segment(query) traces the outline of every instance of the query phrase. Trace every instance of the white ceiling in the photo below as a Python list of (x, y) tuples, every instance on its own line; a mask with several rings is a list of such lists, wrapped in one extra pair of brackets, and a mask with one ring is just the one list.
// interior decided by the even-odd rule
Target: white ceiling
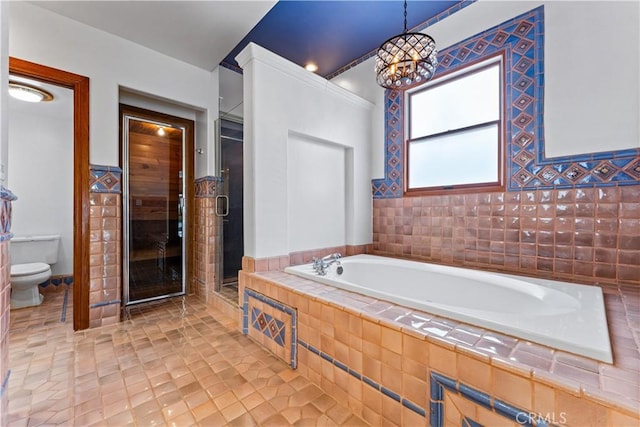
[(34, 1), (30, 3), (104, 31), (118, 36), (203, 69), (213, 70), (275, 4), (275, 0), (244, 1), (211, 0), (207, 1)]

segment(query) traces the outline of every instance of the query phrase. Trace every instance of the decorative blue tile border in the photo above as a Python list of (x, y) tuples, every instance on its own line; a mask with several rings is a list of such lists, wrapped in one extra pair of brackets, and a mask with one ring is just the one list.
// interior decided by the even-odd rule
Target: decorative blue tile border
[(61, 317), (61, 321), (63, 324), (66, 320), (66, 317), (68, 301), (68, 294), (69, 290), (65, 288), (65, 292), (63, 302)]
[(110, 166), (90, 165), (90, 192), (95, 193), (111, 193), (120, 194), (122, 191), (121, 185), (122, 179), (122, 169), (114, 166)]
[[(505, 52), (505, 115), (504, 121), (507, 138), (505, 146), (506, 157), (507, 191), (623, 185), (637, 185), (640, 181), (640, 149), (634, 149), (546, 159), (544, 153), (543, 109), (544, 105), (544, 8), (541, 6), (533, 10), (454, 45), (439, 53), (439, 65), (436, 75), (451, 71), (499, 52)], [(372, 187), (374, 198), (397, 198), (403, 195), (404, 92), (387, 90), (385, 94), (385, 146), (386, 158), (384, 179), (373, 180)]]
[(217, 193), (217, 187), (222, 181), (222, 177), (210, 176), (204, 176), (206, 177), (199, 178), (195, 180), (195, 198), (206, 198), (215, 197)]
[(102, 307), (115, 304), (121, 304), (121, 300), (120, 299), (116, 299), (116, 300), (107, 301), (103, 301), (96, 303), (90, 305), (90, 309), (95, 308)]
[(426, 410), (418, 405), (403, 397), (399, 394), (379, 384), (375, 381), (350, 368), (344, 363), (339, 361), (328, 354), (323, 352), (311, 345), (301, 340), (297, 340), (298, 344), (312, 353), (318, 356), (342, 370), (348, 373), (355, 378), (362, 381), (379, 392), (401, 404), (412, 411), (423, 417), (426, 417)]
[(12, 210), (11, 203), (17, 199), (16, 195), (6, 188), (0, 185), (0, 242), (9, 240), (14, 236), (11, 232), (11, 220)]
[(11, 374), (11, 370), (8, 370), (6, 375), (4, 379), (0, 388), (0, 398), (3, 398), (8, 388), (8, 384), (9, 378)]
[[(440, 427), (444, 426), (445, 415), (444, 412), (444, 397), (445, 389), (457, 394), (473, 403), (484, 407), (520, 425), (530, 427), (545, 427), (548, 425), (543, 418), (532, 418), (531, 411), (523, 410), (497, 399), (493, 398), (489, 395), (450, 378), (432, 371), (430, 377), (430, 423), (431, 427)], [(481, 426), (481, 424), (465, 416), (465, 422), (471, 427)]]
[(40, 287), (45, 288), (51, 285), (52, 286), (57, 287), (64, 284), (69, 286), (73, 284), (74, 280), (72, 275), (62, 275), (64, 276), (59, 276), (53, 277), (49, 279), (44, 282), (39, 284)]
[[(248, 336), (249, 330), (249, 297), (253, 298), (271, 307), (291, 316), (291, 340), (290, 355), (291, 361), (289, 366), (293, 369), (297, 369), (297, 311), (291, 307), (245, 287), (243, 298), (243, 334)], [(279, 331), (275, 332), (267, 324), (265, 328), (257, 327), (256, 329), (260, 330), (267, 336), (272, 339), (281, 346), (284, 347), (284, 332), (280, 335)], [(276, 320), (276, 319), (257, 310), (257, 316), (266, 315), (262, 318), (266, 320), (267, 316), (271, 319)], [(281, 330), (284, 331), (284, 327), (284, 323), (280, 322)], [(253, 318), (254, 312), (252, 309), (252, 325), (255, 326)], [(277, 340), (282, 337), (282, 344)], [(275, 322), (274, 325), (278, 326)]]

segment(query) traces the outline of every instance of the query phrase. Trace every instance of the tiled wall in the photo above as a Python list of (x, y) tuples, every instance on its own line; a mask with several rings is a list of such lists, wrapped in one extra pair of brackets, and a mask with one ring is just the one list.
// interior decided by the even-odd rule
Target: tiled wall
[(211, 176), (197, 179), (195, 183), (195, 204), (194, 227), (194, 255), (195, 259), (193, 283), (193, 288), (196, 295), (208, 302), (212, 299), (215, 291), (215, 284), (218, 270), (216, 250), (219, 245), (219, 227), (221, 227), (220, 219), (215, 214), (215, 198), (217, 194), (217, 186), (221, 179)]
[(586, 282), (639, 283), (640, 277), (640, 204), (640, 149), (569, 156), (547, 159), (544, 155), (543, 103), (544, 83), (544, 9), (540, 7), (439, 52), (439, 73), (451, 71), (499, 51), (505, 54), (505, 72), (506, 182), (506, 192), (403, 197), (404, 161), (403, 149), (404, 131), (404, 93), (396, 91), (386, 91), (386, 153), (385, 178), (373, 182), (374, 205), (373, 216), (373, 253), (406, 257), (429, 261)]
[(9, 250), (9, 240), (12, 236), (11, 232), (11, 202), (17, 198), (8, 190), (0, 185), (0, 425), (7, 425), (8, 403), (8, 399), (7, 386), (10, 374), (9, 365), (9, 338), (10, 316), (10, 273)]
[(90, 274), (89, 311), (91, 328), (119, 322), (122, 290), (122, 248), (122, 227), (121, 170), (116, 167), (110, 167), (91, 165), (90, 196)]
[(255, 258), (244, 256), (242, 262), (242, 270), (246, 272), (255, 272), (274, 271), (281, 270), (287, 267), (311, 262), (314, 257), (320, 258), (333, 253), (339, 253), (343, 256), (348, 256), (360, 254), (371, 253), (372, 249), (372, 244), (364, 245), (348, 245), (295, 252), (286, 255), (255, 259)]
[(374, 200), (373, 253), (412, 258), (449, 264), (498, 270), (529, 275), (545, 276), (587, 283), (602, 282), (640, 284), (640, 186), (548, 190), (433, 196)]

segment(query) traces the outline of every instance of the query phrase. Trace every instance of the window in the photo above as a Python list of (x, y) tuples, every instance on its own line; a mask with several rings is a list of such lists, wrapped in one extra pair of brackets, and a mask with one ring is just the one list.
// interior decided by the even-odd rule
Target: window
[(438, 78), (408, 94), (408, 125), (406, 187), (407, 193), (474, 187), (480, 187), (486, 190), (491, 187), (499, 188), (503, 185), (502, 166), (502, 55), (481, 63), (469, 66), (458, 72)]

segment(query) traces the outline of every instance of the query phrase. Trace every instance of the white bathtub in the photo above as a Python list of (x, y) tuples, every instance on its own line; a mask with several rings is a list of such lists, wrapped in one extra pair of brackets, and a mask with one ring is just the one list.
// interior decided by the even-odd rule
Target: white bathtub
[(326, 276), (317, 275), (310, 264), (286, 268), (286, 272), (336, 287), (363, 294), (411, 308), (497, 331), (516, 337), (606, 362), (613, 363), (602, 292), (598, 286), (578, 285), (562, 282), (492, 273), (460, 268), (368, 255), (358, 255), (340, 259), (344, 272), (339, 275), (335, 264), (331, 266)]

